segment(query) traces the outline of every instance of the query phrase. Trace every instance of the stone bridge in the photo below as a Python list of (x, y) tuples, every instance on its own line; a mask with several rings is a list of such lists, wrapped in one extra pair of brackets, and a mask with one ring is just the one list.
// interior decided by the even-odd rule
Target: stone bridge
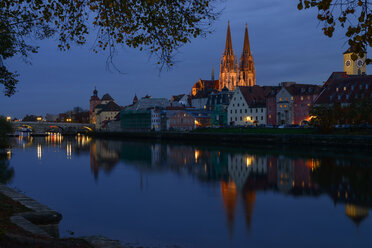
[(95, 130), (94, 129), (94, 124), (75, 123), (63, 122), (59, 123), (55, 122), (13, 122), (12, 124), (16, 131), (18, 131), (22, 129), (23, 128), (28, 128), (30, 129), (35, 133), (56, 132), (73, 134), (76, 133), (82, 133)]

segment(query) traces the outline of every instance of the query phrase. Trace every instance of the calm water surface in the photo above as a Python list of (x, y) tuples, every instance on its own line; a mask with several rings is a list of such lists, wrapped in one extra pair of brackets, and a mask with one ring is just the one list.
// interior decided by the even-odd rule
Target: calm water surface
[(372, 203), (372, 156), (367, 153), (357, 152), (321, 152), (274, 149), (262, 149), (164, 144), (135, 141), (94, 140), (87, 137), (66, 138), (56, 135), (43, 138), (21, 137), (15, 140), (8, 165), (3, 164), (0, 169), (0, 179), (44, 204), (64, 214), (60, 226), (60, 235), (67, 238), (71, 230), (78, 236), (100, 234), (129, 243), (145, 245), (177, 245), (183, 247), (372, 247), (372, 222), (369, 213)]

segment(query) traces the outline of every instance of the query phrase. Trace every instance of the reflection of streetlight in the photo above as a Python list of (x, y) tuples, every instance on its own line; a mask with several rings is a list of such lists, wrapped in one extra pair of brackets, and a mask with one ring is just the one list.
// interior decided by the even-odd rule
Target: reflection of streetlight
[(195, 150), (195, 162), (196, 164), (199, 157), (200, 151), (199, 150)]
[(246, 159), (246, 165), (247, 167), (251, 166), (254, 160), (254, 157), (252, 156), (247, 156)]
[(37, 147), (37, 156), (40, 161), (42, 156), (41, 144), (38, 144)]

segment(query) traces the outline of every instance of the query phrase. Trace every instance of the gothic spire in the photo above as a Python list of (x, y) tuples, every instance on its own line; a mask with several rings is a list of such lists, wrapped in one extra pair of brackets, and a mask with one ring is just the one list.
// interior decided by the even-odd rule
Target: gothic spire
[(247, 24), (246, 25), (245, 30), (244, 43), (243, 50), (243, 54), (246, 54), (251, 55), (251, 53), (249, 39)]
[(227, 35), (226, 40), (226, 44), (224, 54), (233, 54), (233, 50), (231, 36), (230, 26), (230, 22), (228, 22)]

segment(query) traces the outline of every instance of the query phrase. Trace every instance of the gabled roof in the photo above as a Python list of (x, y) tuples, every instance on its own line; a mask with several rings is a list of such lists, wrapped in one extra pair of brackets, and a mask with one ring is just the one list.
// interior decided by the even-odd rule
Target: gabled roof
[(249, 107), (262, 107), (266, 106), (266, 100), (265, 96), (266, 96), (264, 88), (260, 86), (256, 85), (254, 86), (242, 86), (238, 87), (244, 98)]
[(171, 102), (177, 101), (175, 102), (177, 102), (181, 100), (185, 95), (186, 94), (182, 94), (178, 95), (175, 95), (171, 97)]
[(100, 109), (99, 113), (104, 112), (112, 112), (119, 111), (123, 108), (121, 107), (117, 104), (114, 102), (112, 101), (102, 106), (101, 111)]
[(319, 93), (321, 89), (321, 86), (317, 85), (307, 84), (293, 84), (284, 88), (293, 96), (300, 95), (314, 95)]
[(157, 107), (160, 108), (164, 108), (168, 106), (169, 106), (169, 100), (165, 98), (144, 98), (146, 97), (139, 99), (138, 102), (137, 102), (130, 106), (126, 107), (126, 110), (144, 110)]
[(107, 92), (102, 98), (101, 100), (104, 101), (113, 101), (114, 100)]
[(350, 103), (354, 101), (358, 100), (362, 98), (372, 98), (372, 75), (364, 75), (358, 76), (348, 75), (345, 77), (338, 77), (333, 73), (324, 85), (320, 94), (318, 98), (315, 100), (315, 104), (322, 104), (345, 103)]

